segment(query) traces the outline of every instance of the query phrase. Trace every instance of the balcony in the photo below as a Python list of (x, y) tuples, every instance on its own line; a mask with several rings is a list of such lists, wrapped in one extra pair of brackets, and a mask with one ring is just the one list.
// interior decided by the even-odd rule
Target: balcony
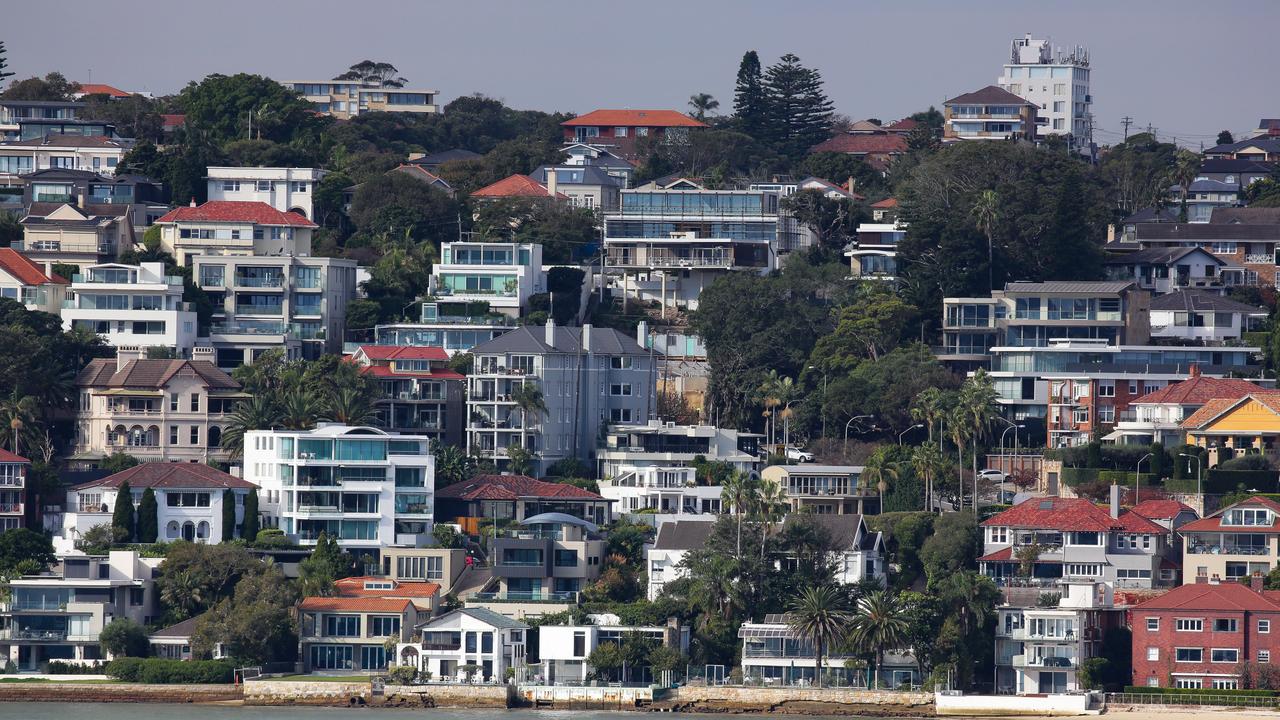
[(250, 306), (237, 305), (235, 309), (235, 314), (239, 315), (256, 316), (281, 316), (283, 311), (281, 305), (263, 306), (250, 305)]
[(1065, 670), (1073, 670), (1077, 668), (1076, 659), (1071, 657), (1060, 657), (1052, 656), (1042, 657), (1022, 655), (1013, 655), (1011, 665), (1016, 668), (1041, 668)]
[(734, 259), (731, 251), (720, 253), (696, 254), (685, 256), (663, 253), (648, 252), (644, 260), (640, 259), (637, 253), (619, 252), (612, 250), (607, 255), (606, 264), (613, 267), (662, 268), (729, 268), (734, 266)]
[(23, 509), (24, 507), (22, 503), (0, 503), (0, 514), (19, 514), (23, 513)]
[(274, 275), (270, 276), (257, 277), (237, 276), (234, 279), (235, 287), (262, 288), (282, 288), (284, 285), (284, 277), (279, 275)]
[(1236, 555), (1247, 556), (1267, 556), (1273, 554), (1268, 546), (1236, 545), (1223, 545), (1207, 543), (1196, 543), (1188, 541), (1186, 548), (1188, 554)]
[(473, 595), (471, 599), (480, 602), (503, 602), (520, 603), (524, 602), (543, 603), (557, 603), (568, 604), (577, 603), (578, 592), (564, 592), (542, 591), (538, 592), (526, 591), (510, 591), (508, 592), (484, 592)]

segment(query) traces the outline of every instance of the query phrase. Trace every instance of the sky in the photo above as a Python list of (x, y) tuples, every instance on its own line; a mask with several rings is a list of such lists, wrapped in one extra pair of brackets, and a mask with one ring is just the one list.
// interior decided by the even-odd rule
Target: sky
[(575, 0), (458, 0), (447, 2), (376, 0), (220, 0), (208, 3), (114, 0), (108, 5), (68, 0), (59, 7), (75, 19), (48, 33), (48, 9), (40, 2), (15, 3), (4, 10), (0, 31), (16, 79), (57, 70), (75, 81), (107, 83), (125, 90), (167, 94), (211, 73), (252, 72), (283, 80), (327, 80), (361, 59), (391, 62), (415, 89), (436, 89), (442, 102), (480, 92), (519, 108), (582, 113), (601, 107), (688, 110), (688, 96), (707, 91), (721, 102), (721, 113), (730, 113), (736, 68), (744, 51), (755, 48), (766, 66), (788, 51), (821, 72), (837, 111), (856, 119), (874, 117), (889, 121), (996, 82), (1013, 38), (1028, 33), (1065, 47), (1084, 44), (1091, 53), (1096, 142), (1107, 145), (1121, 138), (1121, 117), (1132, 116), (1134, 130), (1152, 125), (1162, 139), (1209, 146), (1223, 128), (1241, 135), (1264, 117), (1280, 117), (1280, 83), (1268, 58), (1280, 9), (1277, 0), (1073, 0), (1054, 2), (987, 0), (834, 1), (654, 0), (647, 2), (582, 2)]

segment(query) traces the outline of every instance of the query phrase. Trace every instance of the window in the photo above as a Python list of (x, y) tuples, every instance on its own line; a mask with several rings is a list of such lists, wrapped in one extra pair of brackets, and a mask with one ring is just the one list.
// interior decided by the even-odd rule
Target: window
[(990, 530), (990, 542), (1000, 544), (1004, 544), (1008, 542), (1008, 527), (992, 527)]
[(1158, 631), (1160, 626), (1160, 619), (1157, 617), (1147, 617), (1146, 620), (1146, 629), (1149, 631)]
[(272, 189), (272, 185), (270, 181), (264, 180), (257, 180), (256, 183), (256, 190), (259, 192), (268, 192)]
[(624, 126), (615, 127), (614, 136), (620, 138), (624, 138), (628, 136), (628, 128)]
[(1098, 419), (1100, 423), (1113, 423), (1115, 420), (1115, 407), (1111, 405), (1100, 405), (1098, 408)]
[(290, 184), (291, 186), (292, 192), (299, 193), (307, 193), (309, 187), (308, 183), (295, 181)]
[(1215, 242), (1211, 244), (1211, 252), (1215, 254), (1235, 254), (1237, 251), (1237, 243), (1233, 242)]
[(1159, 647), (1147, 647), (1147, 661), (1159, 661)]
[(1102, 575), (1102, 568), (1101, 564), (1093, 563), (1070, 563), (1065, 565), (1065, 575), (1075, 577), (1097, 577)]
[(1239, 649), (1222, 649), (1218, 648), (1211, 651), (1211, 661), (1215, 663), (1238, 663)]
[(610, 358), (610, 367), (613, 369), (629, 369), (633, 367), (633, 358), (628, 356), (616, 356)]
[(191, 412), (199, 412), (200, 406), (200, 397), (199, 393), (192, 393), (190, 397), (190, 408)]
[(1257, 626), (1257, 632), (1260, 634), (1268, 634), (1270, 627), (1270, 620), (1259, 620)]
[(399, 616), (373, 616), (369, 618), (369, 637), (385, 637), (399, 634), (401, 619)]
[(1115, 397), (1115, 380), (1100, 380), (1098, 388), (1098, 397)]
[(1174, 687), (1180, 689), (1199, 689), (1203, 688), (1203, 684), (1201, 680), (1197, 679), (1188, 679), (1180, 678), (1174, 680)]
[(238, 192), (240, 188), (240, 184), (238, 181), (230, 180), (224, 180), (222, 183), (222, 188), (223, 192)]
[(1238, 680), (1232, 679), (1214, 679), (1212, 682), (1212, 688), (1220, 690), (1234, 690), (1238, 689)]
[(1203, 631), (1203, 619), (1196, 619), (1180, 618), (1175, 620), (1175, 630), (1185, 632), (1199, 632)]
[(175, 446), (179, 444), (179, 430), (178, 426), (169, 426), (169, 443), (171, 446)]
[(199, 426), (192, 425), (194, 426), (190, 426), (190, 444), (197, 447), (200, 443), (200, 430)]
[(1257, 653), (1257, 662), (1260, 664), (1269, 664), (1270, 658), (1270, 654), (1269, 650), (1259, 650)]
[(359, 635), (359, 616), (353, 615), (325, 615), (323, 624), (325, 636), (336, 637), (354, 637)]
[(1203, 652), (1202, 648), (1176, 648), (1176, 662), (1203, 662)]
[(1134, 380), (1129, 380), (1129, 395), (1137, 395), (1139, 391), (1138, 389), (1139, 385), (1138, 381)]
[(170, 507), (210, 507), (210, 494), (206, 492), (177, 492), (165, 491), (166, 505)]
[(649, 128), (645, 127), (637, 127), (635, 130), (636, 137), (647, 137), (649, 134)]
[(616, 383), (610, 385), (610, 394), (613, 396), (632, 396), (632, 385), (629, 383)]
[(574, 632), (573, 639), (573, 657), (586, 657), (585, 640), (585, 632)]
[(1232, 618), (1219, 618), (1214, 620), (1214, 632), (1231, 632), (1233, 633), (1237, 631), (1237, 620)]
[(614, 423), (629, 423), (633, 422), (633, 411), (629, 408), (610, 408), (610, 421)]

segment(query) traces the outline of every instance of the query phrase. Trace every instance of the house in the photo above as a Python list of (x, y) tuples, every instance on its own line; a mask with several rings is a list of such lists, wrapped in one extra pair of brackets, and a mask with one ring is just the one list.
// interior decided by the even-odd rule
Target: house
[[(738, 636), (743, 642), (741, 666), (744, 682), (769, 685), (809, 685), (814, 682), (817, 668), (817, 654), (812, 642), (793, 631), (787, 614), (766, 614), (763, 622), (745, 622), (739, 627)], [(882, 666), (878, 668), (874, 679), (870, 677), (870, 670), (858, 667), (866, 657), (841, 646), (825, 648), (821, 670), (824, 678), (834, 678), (830, 683), (845, 687), (868, 687), (872, 685), (893, 688), (918, 685), (921, 679), (915, 658), (908, 649), (892, 649), (885, 652)]]
[(478, 242), (459, 242), (441, 243), (441, 260), (432, 266), (429, 294), (433, 297), (459, 303), (487, 303), (489, 310), (518, 319), (527, 311), (530, 296), (547, 292), (547, 274), (542, 263), (542, 246), (536, 243)]
[(66, 293), (69, 281), (55, 274), (47, 273), (23, 254), (11, 248), (0, 248), (0, 296), (20, 302), (29, 310), (58, 314), (61, 310)]
[(663, 469), (692, 467), (699, 456), (708, 461), (728, 463), (736, 469), (747, 473), (758, 469), (761, 434), (722, 428), (711, 425), (680, 425), (655, 421), (640, 425), (619, 425), (607, 427), (602, 445), (595, 452), (598, 469), (597, 477), (606, 479), (618, 477), (628, 472), (625, 468), (646, 468)]
[(430, 611), (421, 611), (410, 598), (378, 596), (340, 596), (334, 597), (306, 597), (298, 605), (300, 624), (299, 640), (303, 665), (306, 672), (336, 670), (376, 672), (385, 670), (392, 658), (385, 644), (390, 640), (400, 645), (412, 639), (415, 625), (430, 618)]
[(1204, 289), (1219, 293), (1223, 291), (1221, 270), (1227, 263), (1200, 247), (1160, 246), (1112, 256), (1105, 261), (1107, 277), (1113, 280), (1134, 280), (1139, 287), (1160, 295), (1186, 288)]
[(648, 583), (646, 597), (652, 602), (659, 597), (667, 584), (688, 576), (688, 571), (683, 562), (688, 552), (705, 547), (714, 529), (714, 522), (702, 520), (678, 519), (659, 524), (654, 543), (646, 548), (646, 565)]
[(230, 458), (221, 446), (221, 436), (238, 404), (246, 398), (237, 382), (213, 365), (207, 354), (195, 349), (192, 359), (148, 359), (143, 348), (132, 346), (116, 348), (116, 358), (95, 358), (75, 377), (78, 395), (74, 449), (69, 461), (78, 466), (90, 466), (114, 453), (123, 451), (145, 462), (179, 462), (204, 463), (212, 459), (224, 462)]
[(1000, 88), (1029, 102), (1037, 110), (1034, 119), (1038, 136), (1065, 136), (1071, 149), (1092, 157), (1092, 97), (1090, 89), (1091, 70), (1088, 50), (1080, 46), (1068, 47), (1066, 53), (1060, 44), (1056, 50), (1049, 40), (1032, 38), (1028, 32), (1024, 37), (1014, 39), (1011, 44), (1009, 62), (1004, 65), (998, 82)]
[(1151, 338), (1168, 338), (1187, 343), (1201, 343), (1207, 345), (1227, 345), (1240, 341), (1244, 333), (1255, 329), (1268, 314), (1266, 308), (1249, 305), (1215, 293), (1188, 288), (1153, 298), (1150, 308)]
[[(0, 140), (19, 140), (37, 138), (66, 129), (81, 132), (87, 131), (91, 135), (109, 135), (110, 124), (101, 122), (87, 123), (79, 118), (79, 113), (85, 106), (84, 102), (0, 99)], [(0, 157), (0, 172), (10, 172), (3, 169), (4, 158)]]
[(435, 464), (426, 435), (401, 435), (374, 428), (321, 423), (311, 430), (255, 430), (245, 433), (243, 455), (246, 478), (262, 486), (261, 506), (267, 526), (280, 528), (290, 538), (303, 545), (313, 545), (322, 532), (345, 548), (376, 552), (380, 547), (429, 543), (433, 525)]
[(498, 519), (517, 522), (548, 513), (568, 515), (597, 525), (607, 522), (609, 518), (609, 501), (594, 492), (565, 483), (544, 482), (524, 475), (477, 475), (468, 480), (441, 488), (437, 494), (438, 511), (437, 519), (458, 524), (468, 535), (479, 536), (482, 521)]
[(413, 641), (399, 644), (396, 650), (397, 665), (414, 667), (429, 677), (443, 681), (460, 682), (474, 680), (481, 682), (504, 682), (508, 675), (521, 678), (525, 669), (527, 625), (487, 609), (467, 607), (451, 611), (417, 626), (413, 631)]
[(616, 503), (612, 508), (615, 517), (630, 513), (650, 511), (660, 514), (686, 515), (717, 514), (721, 511), (721, 486), (699, 486), (696, 481), (696, 469), (691, 467), (622, 466), (617, 466), (617, 474), (598, 481), (600, 495)]
[(655, 363), (656, 389), (659, 397), (681, 398), (698, 418), (706, 418), (708, 405), (707, 399), (710, 383), (710, 369), (704, 341), (686, 327), (653, 325), (649, 319), (637, 321), (635, 335), (637, 343), (653, 350)]
[(1269, 137), (1280, 136), (1280, 119), (1272, 119), (1264, 118), (1259, 121), (1257, 128), (1248, 133), (1249, 137), (1253, 138), (1265, 136)]
[(1280, 653), (1272, 628), (1280, 619), (1280, 605), (1273, 591), (1262, 591), (1262, 577), (1254, 575), (1247, 585), (1239, 582), (1218, 582), (1203, 578), (1142, 602), (1131, 609), (1133, 685), (1184, 689), (1233, 690), (1249, 687), (1244, 674), (1246, 666), (1271, 664), (1273, 655)]
[(834, 136), (810, 149), (810, 153), (832, 152), (854, 156), (862, 159), (875, 170), (885, 173), (894, 160), (907, 153), (909, 148), (906, 137), (900, 134), (887, 132), (870, 134), (858, 133), (847, 133)]
[(603, 147), (611, 153), (628, 160), (638, 159), (642, 153), (641, 145), (647, 137), (659, 142), (674, 143), (687, 142), (689, 132), (707, 128), (706, 124), (674, 110), (632, 110), (600, 109), (562, 122), (564, 141), (568, 143), (580, 143)]
[(1210, 377), (1201, 374), (1199, 366), (1191, 366), (1188, 379), (1173, 383), (1133, 399), (1129, 403), (1130, 412), (1118, 415), (1114, 431), (1105, 438), (1120, 444), (1145, 445), (1158, 442), (1170, 447), (1181, 444), (1185, 438), (1181, 423), (1212, 399), (1238, 399), (1252, 393), (1265, 391), (1263, 387), (1243, 379)]
[(334, 580), (334, 593), (337, 597), (360, 598), (381, 598), (406, 599), (413, 603), (416, 610), (428, 617), (434, 612), (440, 597), (441, 586), (433, 582), (412, 581), (404, 582), (381, 576), (355, 576)]
[(191, 304), (183, 302), (184, 282), (182, 277), (167, 275), (162, 262), (148, 262), (135, 265), (112, 263), (89, 265), (74, 280), (68, 288), (69, 297), (61, 312), (64, 330), (83, 328), (102, 336), (108, 345), (171, 348), (181, 356), (189, 356), (197, 335), (197, 315)]
[(161, 228), (161, 247), (175, 257), (179, 265), (192, 266), (192, 257), (201, 255), (278, 256), (291, 255), (310, 256), (312, 231), (319, 226), (297, 213), (281, 211), (262, 201), (210, 201), (196, 207), (193, 202), (191, 206), (177, 208), (155, 221)]
[[(1131, 509), (1136, 513), (1165, 528), (1173, 557), (1180, 558), (1184, 555), (1184, 546), (1180, 530), (1183, 526), (1201, 518), (1196, 510), (1185, 503), (1172, 499), (1147, 499), (1138, 503)], [(1179, 575), (1183, 567), (1181, 563), (1166, 559), (1162, 565), (1162, 575), (1167, 575), (1166, 570), (1172, 569)], [(1185, 463), (1189, 470), (1192, 464), (1189, 458), (1178, 457), (1176, 462)], [(1175, 578), (1175, 582), (1181, 582), (1180, 578)]]
[(490, 311), (486, 302), (482, 307), (476, 303), (428, 300), (420, 304), (420, 319), (416, 322), (395, 323), (375, 326), (373, 336), (375, 345), (386, 345), (442, 348), (450, 358), (459, 353), (469, 353), (475, 346), (485, 343), (514, 328), (518, 324), (515, 318)]
[(313, 168), (271, 167), (225, 167), (209, 166), (207, 170), (207, 199), (214, 202), (257, 202), (264, 203), (280, 212), (291, 212), (306, 218), (314, 218), (314, 196), (317, 188), (327, 171)]
[(107, 84), (83, 83), (79, 83), (79, 88), (72, 96), (78, 100), (91, 95), (105, 95), (112, 99), (129, 98), (133, 93), (126, 92)]
[(438, 586), (439, 590), (435, 597), (442, 597), (451, 594), (470, 566), (466, 563), (467, 551), (455, 548), (427, 547), (403, 547), (397, 546), (380, 548), (379, 555), (382, 576), (403, 586), (414, 584), (429, 584)]
[(1174, 572), (1162, 573), (1161, 561), (1171, 554), (1165, 528), (1134, 512), (1120, 508), (1120, 487), (1112, 486), (1110, 506), (1106, 509), (1082, 498), (1047, 497), (1027, 500), (983, 521), (984, 555), (978, 558), (980, 571), (1000, 585), (1055, 587), (1071, 581), (1102, 582), (1113, 588), (1154, 588), (1173, 584)]
[(1248, 138), (1232, 143), (1214, 146), (1203, 151), (1203, 156), (1207, 159), (1223, 159), (1250, 160), (1260, 162), (1280, 162), (1280, 139), (1269, 132), (1267, 135)]
[(608, 173), (605, 168), (592, 165), (576, 165), (565, 164), (556, 166), (542, 166), (534, 170), (530, 175), (531, 179), (546, 188), (549, 194), (559, 193), (565, 195), (572, 206), (592, 210), (613, 211), (619, 207), (620, 190), (625, 186), (625, 181)]
[(857, 227), (854, 242), (845, 250), (844, 255), (850, 259), (851, 275), (856, 278), (867, 278), (894, 281), (898, 273), (896, 247), (906, 236), (906, 226), (894, 221), (885, 223), (862, 223)]
[[(468, 445), (501, 468), (509, 465), (508, 447), (521, 446), (534, 455), (535, 471), (540, 474), (561, 458), (587, 459), (605, 425), (632, 425), (647, 422), (654, 403), (650, 353), (631, 338), (612, 328), (558, 327), (549, 319), (545, 327), (521, 326), (473, 348), (473, 371), (468, 377)], [(520, 387), (534, 383), (542, 391), (544, 410), (523, 411), (516, 401)]]
[(524, 198), (544, 200), (568, 200), (567, 195), (551, 193), (548, 189), (527, 175), (514, 174), (491, 184), (471, 192), (470, 197), (482, 202), (518, 198)]
[(872, 219), (874, 223), (891, 223), (895, 221), (898, 213), (899, 204), (896, 198), (886, 198), (886, 199), (873, 203), (870, 206), (872, 213)]
[(455, 190), (449, 182), (429, 170), (423, 164), (409, 163), (404, 163), (389, 171), (403, 174), (418, 180), (435, 189), (442, 191), (450, 197), (455, 197)]
[[(687, 655), (691, 628), (679, 624), (675, 618), (670, 618), (666, 625), (639, 626), (622, 624), (616, 615), (606, 613), (589, 615), (587, 624), (541, 625), (538, 629), (538, 660), (541, 664), (541, 683), (548, 685), (567, 684), (584, 685), (595, 670), (586, 659), (601, 645), (611, 643), (619, 646), (642, 638), (652, 647), (669, 647)], [(637, 677), (656, 682), (648, 668), (629, 668), (627, 681)]]
[(1041, 602), (1041, 592), (1035, 588), (1002, 588), (1003, 601), (996, 607), (997, 620), (995, 632), (995, 684), (997, 694), (1035, 695), (1071, 693), (1089, 689), (1081, 686), (1079, 673), (1085, 661), (1097, 657), (1104, 657), (1104, 640), (1111, 631), (1124, 627), (1126, 610), (1122, 603), (1119, 607), (1112, 587), (1106, 583), (1086, 580), (1068, 580), (1061, 583), (1058, 601), (1052, 604)]
[(131, 225), (133, 232), (129, 237), (130, 243), (169, 210), (169, 193), (163, 183), (141, 175), (131, 174), (118, 174), (106, 175), (92, 171), (59, 168), (55, 167), (30, 173), (21, 177), (23, 188), (23, 204), (31, 216), (44, 217), (64, 204), (71, 204), (86, 215), (117, 216), (123, 225)]
[(991, 85), (979, 90), (954, 97), (944, 102), (944, 116), (943, 143), (978, 140), (1015, 140), (1033, 142), (1037, 139), (1037, 105), (995, 85)]
[[(83, 135), (77, 134), (44, 134), (18, 140), (0, 141), (0, 158), (4, 158), (10, 173), (17, 175), (53, 168), (88, 171), (104, 175), (113, 175), (120, 161), (133, 147), (135, 141), (103, 135)], [(50, 130), (41, 126), (40, 131)]]
[[(842, 585), (854, 585), (864, 581), (876, 581), (882, 585), (886, 584), (887, 569), (885, 555), (885, 545), (882, 533), (868, 530), (863, 515), (847, 516), (828, 514), (815, 514), (808, 517), (820, 532), (825, 533), (833, 550), (835, 566), (835, 581)], [(781, 524), (780, 531), (784, 532), (804, 514), (791, 513)], [(779, 564), (786, 566), (796, 563), (796, 558), (789, 553), (785, 553), (779, 560)]]
[(1250, 393), (1241, 397), (1210, 399), (1181, 423), (1186, 435), (1186, 443), (1209, 449), (1208, 465), (1213, 466), (1237, 454), (1249, 454), (1258, 453), (1273, 459), (1280, 450), (1280, 393), (1267, 391)]
[(370, 112), (382, 112), (432, 114), (440, 112), (436, 100), (438, 94), (436, 90), (385, 87), (379, 83), (356, 79), (352, 80), (296, 80), (282, 81), (283, 85), (290, 87), (311, 103), (315, 112), (344, 121)]
[(486, 607), (511, 617), (529, 617), (558, 612), (578, 602), (579, 594), (600, 576), (606, 551), (605, 541), (596, 524), (562, 512), (543, 512), (518, 520), (517, 525), (504, 530), (495, 530), (491, 543), (491, 580), (485, 592), (477, 593), (467, 600), (468, 607)]
[(376, 426), (396, 433), (416, 433), (426, 435), (434, 441), (457, 446), (462, 445), (466, 423), (464, 391), (465, 377), (449, 368), (449, 356), (442, 348), (380, 345), (360, 345), (352, 356), (352, 361), (362, 366), (365, 373), (374, 377), (382, 390), (382, 396), (375, 402)]
[(20, 671), (37, 672), (47, 661), (54, 660), (75, 664), (107, 660), (111, 657), (99, 643), (101, 631), (114, 619), (127, 618), (141, 625), (151, 624), (157, 617), (158, 603), (154, 580), (163, 558), (144, 558), (136, 551), (121, 550), (98, 556), (63, 555), (50, 572), (12, 578), (8, 581), (10, 596), (0, 610), (0, 656)]
[(189, 660), (193, 659), (191, 647), (193, 635), (197, 624), (203, 616), (195, 616), (147, 634), (150, 648), (150, 656), (171, 660)]
[(1242, 192), (1256, 181), (1272, 177), (1277, 169), (1277, 164), (1247, 159), (1207, 158), (1202, 161), (1196, 180), (1213, 180), (1225, 183)]
[(235, 504), (234, 516), (237, 527), (244, 523), (244, 497), (258, 489), (257, 485), (201, 463), (168, 462), (153, 462), (141, 464), (106, 477), (71, 487), (67, 491), (61, 536), (58, 540), (63, 552), (69, 552), (76, 540), (98, 525), (111, 523), (121, 487), (127, 482), (135, 512), (145, 490), (151, 489), (156, 496), (158, 541), (171, 542), (178, 540), (201, 543), (217, 543), (236, 535), (235, 528), (224, 528), (224, 504), (228, 490)]
[(0, 448), (0, 533), (24, 527), (24, 520), (27, 500), (26, 493), (26, 480), (32, 461)]
[(112, 262), (132, 243), (132, 227), (123, 217), (123, 210), (100, 215), (63, 203), (42, 216), (29, 213), (22, 218), (23, 237), (19, 250), (33, 262), (42, 267), (46, 275), (53, 273), (52, 267), (57, 264), (72, 265), (82, 268), (102, 262)]
[(846, 466), (801, 464), (797, 465), (774, 465), (764, 468), (760, 474), (762, 480), (779, 485), (784, 493), (790, 512), (811, 512), (816, 514), (859, 515), (880, 511), (880, 500), (873, 488), (861, 487), (862, 466)]
[(571, 166), (591, 166), (599, 168), (612, 177), (618, 180), (622, 189), (629, 188), (636, 169), (635, 165), (619, 156), (600, 146), (581, 143), (575, 143), (564, 146), (561, 150), (566, 156), (563, 164)]
[(1270, 208), (1219, 208), (1214, 210), (1208, 223), (1177, 223), (1161, 222), (1139, 223), (1134, 225), (1133, 239), (1142, 248), (1165, 247), (1201, 247), (1226, 263), (1218, 272), (1224, 285), (1271, 286), (1276, 282), (1275, 250), (1280, 240), (1280, 226), (1269, 212)]
[(1183, 552), (1184, 584), (1222, 581), (1227, 582), (1238, 582), (1256, 573), (1266, 574), (1280, 562), (1280, 524), (1276, 521), (1280, 512), (1280, 503), (1264, 496), (1254, 496), (1219, 510), (1203, 518), (1182, 525), (1178, 531), (1183, 540)]
[(1209, 222), (1215, 209), (1221, 207), (1231, 207), (1240, 204), (1240, 187), (1236, 184), (1219, 180), (1198, 178), (1188, 184), (1185, 193), (1180, 183), (1169, 186), (1167, 198), (1170, 204), (1176, 204), (1181, 212), (1182, 203), (1186, 208), (1186, 223)]

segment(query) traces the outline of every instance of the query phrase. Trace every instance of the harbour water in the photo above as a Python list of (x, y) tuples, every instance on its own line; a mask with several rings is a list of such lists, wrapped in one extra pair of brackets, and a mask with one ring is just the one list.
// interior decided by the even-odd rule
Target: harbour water
[[(93, 720), (341, 720), (357, 714), (371, 718), (380, 717), (397, 718), (419, 717), (431, 720), (590, 720), (639, 720), (635, 712), (529, 710), (525, 709), (503, 710), (366, 709), (308, 707), (255, 707), (209, 704), (53, 703), (0, 703), (0, 720), (66, 720), (77, 717)], [(691, 720), (713, 718), (723, 720), (724, 715), (682, 714), (678, 717)], [(735, 715), (735, 720), (750, 720), (768, 717), (763, 715)]]

